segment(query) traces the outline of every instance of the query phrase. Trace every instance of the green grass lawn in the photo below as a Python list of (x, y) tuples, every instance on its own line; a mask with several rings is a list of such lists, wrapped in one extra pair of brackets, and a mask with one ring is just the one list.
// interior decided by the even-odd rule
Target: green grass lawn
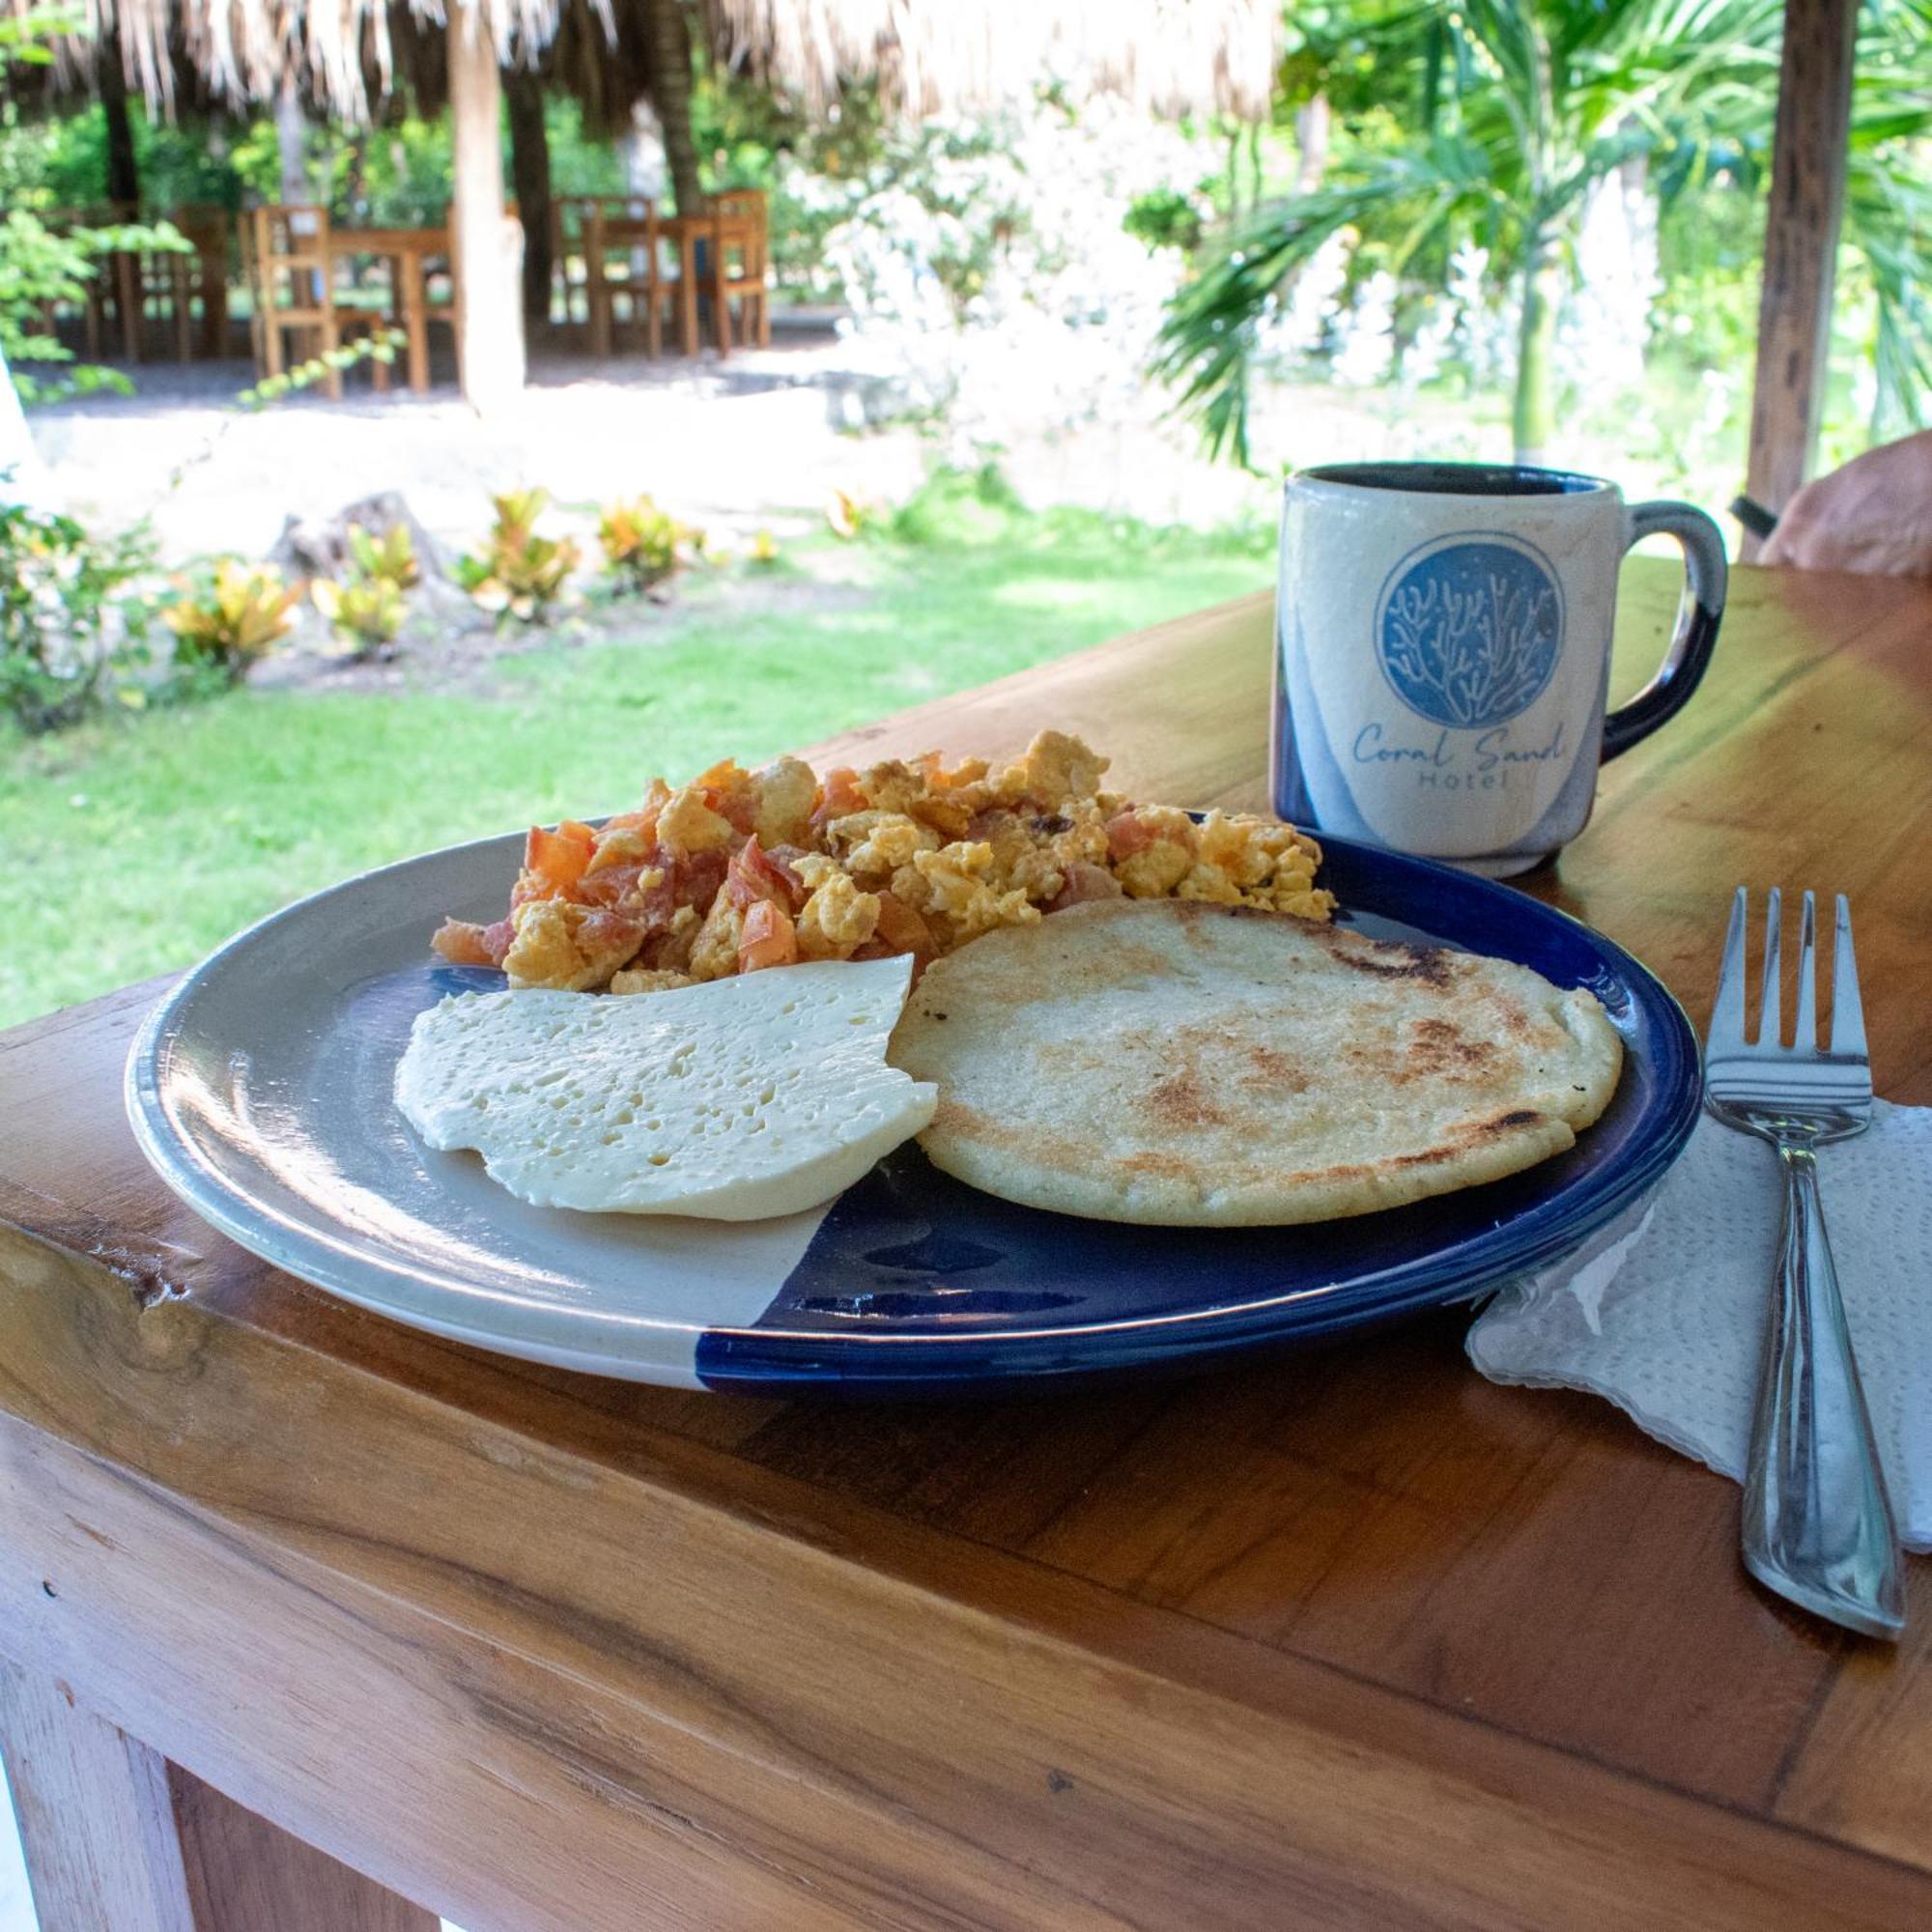
[(1265, 584), (1267, 541), (1147, 529), (1067, 512), (1031, 519), (971, 497), (901, 512), (891, 534), (853, 545), (806, 545), (776, 575), (684, 582), (676, 606), (609, 620), (595, 640), (497, 660), (488, 696), (437, 692), (239, 691), (205, 703), (120, 717), (40, 742), (0, 736), (0, 835), (11, 916), (0, 966), (0, 1026), (189, 963), (242, 924), (345, 875), (431, 846), (630, 803), (654, 773), (682, 778), (725, 754), (757, 760), (870, 719)]

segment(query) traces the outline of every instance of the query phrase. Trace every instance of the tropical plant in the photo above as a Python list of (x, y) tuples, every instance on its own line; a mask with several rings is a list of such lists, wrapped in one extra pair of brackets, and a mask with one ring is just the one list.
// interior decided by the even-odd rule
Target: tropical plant
[(352, 564), (363, 576), (387, 580), (403, 590), (412, 588), (420, 582), (421, 570), (408, 524), (397, 522), (380, 538), (373, 536), (359, 524), (350, 524), (346, 534)]
[(272, 564), (247, 565), (226, 557), (189, 582), (182, 597), (162, 610), (160, 618), (175, 637), (175, 664), (182, 670), (210, 672), (228, 683), (238, 682), (288, 633), (299, 593)]
[(569, 579), (581, 560), (580, 547), (572, 538), (546, 538), (536, 535), (534, 525), (550, 501), (547, 492), (539, 488), (494, 497), (496, 519), (482, 552), (457, 560), (457, 578), (480, 608), (494, 614), (500, 625), (514, 620), (531, 625), (542, 621), (568, 598)]
[(352, 647), (353, 656), (364, 657), (396, 639), (408, 611), (402, 586), (387, 577), (362, 575), (341, 584), (327, 579), (315, 579), (309, 587), (312, 600), (339, 639)]
[(407, 613), (406, 592), (420, 581), (420, 569), (408, 526), (398, 522), (381, 538), (373, 537), (361, 525), (350, 524), (346, 533), (349, 561), (348, 579), (340, 583), (320, 577), (310, 584), (310, 597), (338, 639), (352, 647), (354, 655), (364, 656), (396, 639)]
[[(1322, 56), (1356, 71), (1366, 55), (1384, 98), (1406, 102), (1401, 138), (1343, 159), (1315, 190), (1264, 206), (1232, 228), (1171, 304), (1154, 367), (1200, 414), (1210, 447), (1249, 460), (1249, 382), (1263, 324), (1322, 245), (1338, 235), (1374, 236), (1396, 274), (1424, 259), (1445, 263), (1460, 242), (1479, 246), (1515, 302), (1514, 423), (1518, 454), (1532, 458), (1549, 443), (1556, 406), (1554, 353), (1558, 313), (1575, 281), (1575, 242), (1588, 193), (1615, 171), (1641, 164), (1666, 198), (1720, 177), (1754, 186), (1767, 167), (1777, 85), (1781, 10), (1778, 0), (1474, 0), (1444, 10), (1387, 0), (1340, 0), (1318, 16), (1330, 37)], [(1922, 143), (1932, 131), (1932, 95), (1921, 83), (1932, 58), (1932, 7), (1927, 0), (1876, 0), (1862, 9), (1844, 240), (1866, 258), (1879, 300), (1881, 408), (1913, 421), (1932, 375), (1932, 325), (1923, 302), (1927, 272), (1919, 247), (1932, 209)]]
[(98, 706), (106, 689), (136, 704), (143, 693), (127, 673), (143, 659), (148, 602), (131, 588), (154, 565), (152, 545), (144, 526), (124, 534), (94, 537), (72, 519), (13, 504), (0, 506), (0, 701), (27, 732), (43, 732), (74, 724)]
[[(0, 223), (0, 356), (23, 404), (42, 403), (79, 393), (131, 390), (126, 376), (105, 367), (80, 364), (51, 331), (46, 321), (56, 307), (79, 305), (86, 299), (89, 282), (106, 257), (123, 252), (187, 252), (191, 246), (170, 224), (122, 224), (93, 228), (58, 228), (43, 218), (52, 199), (44, 185), (9, 166), (0, 168), (0, 192), (7, 210)], [(27, 4), (0, 20), (0, 75), (17, 67), (50, 64), (54, 57), (48, 43), (80, 25), (75, 11)], [(59, 365), (59, 375), (37, 375), (34, 365)]]
[(705, 553), (705, 533), (679, 522), (647, 496), (608, 505), (600, 520), (598, 535), (607, 573), (624, 588), (642, 591), (660, 585)]

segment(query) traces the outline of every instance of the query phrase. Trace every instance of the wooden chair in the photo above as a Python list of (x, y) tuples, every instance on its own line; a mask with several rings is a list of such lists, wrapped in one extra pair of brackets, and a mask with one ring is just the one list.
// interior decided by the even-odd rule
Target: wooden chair
[[(733, 338), (732, 301), (739, 304), (738, 341), (767, 347), (770, 340), (769, 299), (767, 290), (767, 226), (762, 194), (748, 189), (715, 199), (709, 232), (708, 286), (717, 346), (721, 358), (729, 355)], [(728, 202), (748, 200), (756, 193), (757, 207), (751, 212), (731, 212)]]
[(233, 218), (224, 207), (213, 204), (185, 205), (166, 218), (192, 245), (192, 255), (173, 254), (164, 258), (170, 270), (171, 297), (178, 354), (183, 362), (189, 360), (193, 339), (192, 317), (198, 303), (200, 315), (199, 354), (218, 359), (227, 349), (229, 266), (234, 231)]
[[(130, 363), (142, 360), (142, 296), (140, 257), (124, 251), (98, 257), (83, 302), (82, 315), (87, 360), (100, 361), (109, 330), (119, 337), (122, 356)], [(131, 204), (99, 203), (46, 211), (43, 218), (48, 226), (70, 230), (128, 225), (140, 221), (139, 209)]]
[(565, 330), (588, 329), (590, 323), (588, 227), (597, 203), (596, 197), (573, 196), (554, 198), (551, 209), (554, 321)]
[[(331, 246), (327, 210), (314, 206), (273, 205), (248, 211), (243, 217), (251, 298), (251, 335), (259, 373), (269, 378), (286, 373), (285, 333), (298, 330), (300, 355), (332, 355), (349, 339), (374, 332), (386, 325), (384, 315), (336, 301), (335, 255)], [(331, 400), (343, 398), (342, 372), (330, 369), (322, 384)], [(388, 388), (387, 365), (374, 360), (371, 378), (379, 391)]]
[(592, 353), (602, 357), (611, 355), (619, 304), (628, 305), (631, 324), (643, 321), (647, 354), (654, 358), (662, 355), (664, 315), (668, 304), (676, 302), (681, 291), (681, 275), (667, 272), (663, 259), (665, 233), (655, 201), (645, 198), (597, 200), (588, 208), (585, 231), (585, 282)]

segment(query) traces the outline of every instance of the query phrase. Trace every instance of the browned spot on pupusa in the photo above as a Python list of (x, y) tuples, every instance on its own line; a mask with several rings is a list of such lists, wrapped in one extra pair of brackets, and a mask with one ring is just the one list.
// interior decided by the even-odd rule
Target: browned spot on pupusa
[(1378, 945), (1366, 952), (1339, 944), (1332, 949), (1332, 957), (1342, 966), (1375, 979), (1389, 980), (1412, 980), (1438, 988), (1449, 983), (1449, 953), (1443, 949)]
[(1411, 1024), (1405, 1079), (1457, 1072), (1481, 1072), (1492, 1065), (1497, 1057), (1493, 1043), (1468, 1035), (1451, 1021), (1427, 1017)]
[(1183, 1127), (1226, 1124), (1226, 1116), (1213, 1105), (1202, 1088), (1198, 1077), (1191, 1068), (1182, 1067), (1157, 1083), (1148, 1094), (1148, 1109), (1164, 1125)]

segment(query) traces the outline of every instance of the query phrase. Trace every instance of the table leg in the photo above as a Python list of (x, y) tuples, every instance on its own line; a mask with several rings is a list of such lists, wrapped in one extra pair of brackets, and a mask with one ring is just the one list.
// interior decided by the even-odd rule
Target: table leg
[(82, 1707), (55, 1680), (0, 1661), (0, 1736), (42, 1932), (435, 1932), (438, 1918), (231, 1801)]
[(184, 257), (173, 256), (169, 262), (173, 294), (173, 317), (176, 334), (177, 358), (182, 365), (189, 364), (192, 354), (192, 286), (189, 265)]
[(226, 355), (229, 321), (225, 267), (225, 257), (203, 255), (201, 262), (201, 282), (203, 312), (204, 353), (212, 359), (217, 359)]
[(427, 257), (412, 254), (397, 261), (397, 273), (402, 289), (403, 326), (406, 333), (410, 388), (416, 394), (427, 393), (430, 387), (430, 370), (427, 329)]
[(696, 356), (698, 351), (696, 267), (696, 236), (687, 233), (680, 236), (680, 329), (682, 353), (687, 356)]
[(600, 235), (587, 251), (585, 259), (585, 286), (591, 355), (598, 359), (608, 359), (612, 352), (611, 300)]
[(115, 255), (117, 298), (121, 310), (125, 357), (129, 363), (138, 363), (142, 359), (143, 307), (137, 257), (125, 251)]

